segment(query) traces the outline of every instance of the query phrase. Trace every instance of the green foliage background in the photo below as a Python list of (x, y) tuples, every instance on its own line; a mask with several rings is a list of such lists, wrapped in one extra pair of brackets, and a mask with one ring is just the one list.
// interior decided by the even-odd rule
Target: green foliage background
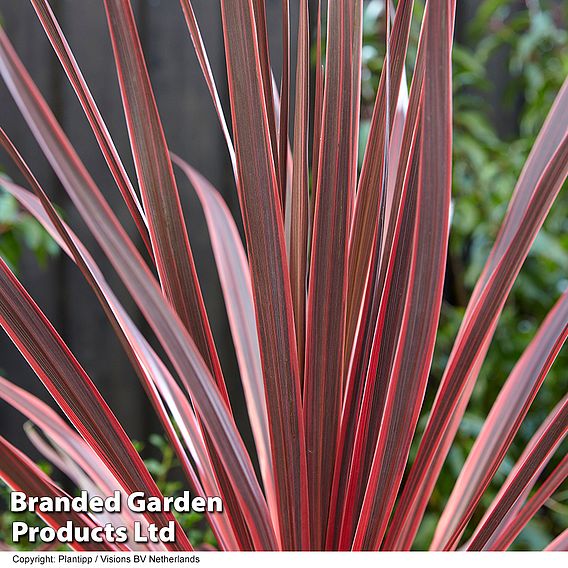
[[(429, 408), (442, 375), (470, 295), (496, 237), (516, 181), (557, 92), (568, 75), (568, 5), (564, 2), (501, 0), (484, 0), (457, 35), (453, 53), (454, 126), (453, 189), (453, 208), (445, 299), (425, 409)], [(418, 550), (427, 547), (451, 489), (490, 409), (507, 377), (549, 311), (568, 284), (568, 197), (564, 188), (556, 201), (525, 263), (507, 303), (455, 443), (434, 493), (415, 545)], [(490, 502), (537, 427), (568, 390), (568, 351), (565, 347), (560, 353), (509, 452), (483, 499), (477, 519)], [(373, 0), (366, 6), (364, 21), (364, 115), (370, 116), (384, 55), (384, 16), (382, 0)], [(541, 549), (568, 525), (568, 490), (566, 483), (516, 540), (514, 549)], [(412, 32), (409, 61), (414, 61), (422, 13), (419, 5)], [(489, 71), (496, 66), (507, 73), (496, 86), (496, 74)], [(368, 127), (362, 126), (362, 149), (368, 131)], [(556, 454), (565, 455), (565, 443)], [(509, 119), (504, 125), (502, 115)]]
[(49, 258), (58, 254), (58, 246), (41, 225), (29, 214), (21, 210), (15, 198), (5, 191), (0, 184), (0, 255), (10, 266), (13, 271), (18, 271), (23, 250), (26, 248), (33, 251), (38, 262), (41, 266), (45, 266)]

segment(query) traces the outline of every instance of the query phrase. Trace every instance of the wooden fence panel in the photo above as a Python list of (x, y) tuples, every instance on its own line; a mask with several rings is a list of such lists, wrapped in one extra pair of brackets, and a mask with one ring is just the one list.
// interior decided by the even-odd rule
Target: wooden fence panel
[[(169, 145), (206, 175), (222, 192), (235, 212), (236, 202), (226, 150), (193, 50), (179, 3), (173, 0), (139, 0), (133, 3), (143, 45)], [(142, 438), (159, 428), (148, 409), (145, 397), (96, 299), (73, 264), (64, 257), (51, 262), (47, 269), (39, 269), (32, 255), (26, 254), (22, 262), (21, 279), (54, 323), (133, 437)], [(0, 12), (6, 32), (113, 209), (135, 235), (123, 201), (110, 175), (78, 102), (64, 75), (29, 2), (24, 1), (0, 0)], [(103, 5), (100, 0), (54, 0), (52, 5), (130, 174), (135, 178)], [(66, 196), (30, 133), (5, 86), (0, 84), (0, 121), (24, 155), (49, 194), (66, 212), (67, 219), (107, 273), (125, 305), (136, 316), (133, 305)], [(227, 376), (237, 379), (236, 366), (221, 295), (202, 213), (189, 185), (180, 176), (180, 185), (191, 240), (216, 340)], [(197, 0), (195, 6), (210, 54), (212, 67), (219, 80), (222, 96), (226, 99), (223, 45), (218, 5), (208, 0)], [(3, 333), (0, 339), (0, 371), (15, 382), (45, 397), (45, 390)], [(0, 432), (21, 443), (21, 417), (2, 404), (0, 418)], [(2, 158), (1, 166), (18, 180), (17, 171)], [(141, 328), (147, 330), (146, 324), (138, 317)]]

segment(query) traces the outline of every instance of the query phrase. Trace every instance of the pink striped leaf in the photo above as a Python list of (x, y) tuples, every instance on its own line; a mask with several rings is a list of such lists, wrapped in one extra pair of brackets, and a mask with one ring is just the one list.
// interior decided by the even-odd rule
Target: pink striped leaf
[(120, 483), (99, 457), (81, 437), (73, 431), (57, 413), (46, 404), (29, 393), (13, 384), (4, 378), (0, 377), (0, 397), (24, 415), (29, 420), (40, 429), (69, 456), (72, 460), (93, 482), (100, 490), (108, 495), (116, 489), (121, 489)]
[[(47, 436), (48, 443), (35, 427), (29, 422), (24, 425), (24, 429), (28, 438), (37, 450), (53, 465), (67, 476), (79, 489), (84, 490), (91, 496), (98, 496), (104, 499), (114, 492), (99, 489), (80, 467), (70, 458), (66, 452)], [(138, 521), (146, 531), (149, 523), (141, 514), (132, 513), (127, 507), (123, 507), (120, 513), (109, 513), (103, 512), (90, 514), (96, 523), (103, 526), (109, 523), (114, 526), (125, 526), (130, 534), (134, 534), (134, 522)], [(167, 550), (163, 543), (138, 543), (130, 542), (129, 547), (133, 550), (156, 551), (163, 551)]]
[(195, 51), (203, 74), (214, 105), (227, 146), (234, 174), (236, 179), (237, 174), (236, 159), (233, 141), (229, 132), (226, 120), (209, 60), (192, 4), (190, 0), (180, 0), (186, 22)]
[(308, 505), (304, 427), (292, 300), (285, 245), (283, 220), (271, 126), (273, 111), (269, 69), (265, 69), (266, 64), (264, 22), (264, 2), (254, 2), (255, 12), (251, 11), (251, 2), (244, 0), (223, 0), (221, 4), (229, 87), (239, 178), (238, 190), (246, 237), (266, 396), (281, 542), (283, 549), (296, 549), (306, 545), (309, 527), (306, 522)]
[[(317, 18), (316, 27), (316, 44), (315, 49), (316, 53), (315, 72), (314, 100), (313, 123), (312, 154), (311, 161), (312, 169), (312, 185), (309, 204), (310, 204), (310, 226), (313, 230), (313, 225), (315, 204), (318, 186), (319, 170), (319, 156), (321, 144), (322, 111), (323, 103), (323, 91), (325, 80), (325, 73), (322, 61), (322, 0), (318, 0)], [(311, 241), (311, 233), (308, 240)]]
[[(405, 287), (412, 254), (412, 244), (416, 199), (406, 199), (408, 193), (416, 193), (416, 176), (410, 175), (413, 167), (415, 173), (420, 153), (415, 151), (422, 92), (424, 49), (419, 48), (417, 70), (413, 79), (411, 95), (411, 109), (404, 127), (401, 155), (396, 172), (391, 172), (389, 163), (388, 177), (396, 178), (393, 200), (397, 205), (390, 207), (394, 218), (385, 237), (393, 262), (381, 262), (380, 254), (383, 217), (379, 215), (374, 232), (372, 249), (363, 305), (358, 322), (354, 345), (349, 363), (334, 481), (337, 493), (332, 502), (343, 504), (342, 546), (350, 548), (372, 461), (385, 400), (387, 381), (377, 381), (376, 363), (381, 342), (374, 342), (377, 325), (380, 332), (385, 322), (385, 315), (387, 307), (391, 313), (390, 329), (397, 329), (392, 318), (397, 312), (400, 319), (404, 305), (405, 295), (394, 285), (392, 294), (396, 305), (389, 303), (388, 297), (394, 271), (398, 272), (398, 277)], [(398, 28), (410, 17), (400, 10), (395, 17), (395, 24)], [(374, 370), (369, 370), (372, 349), (375, 349)], [(397, 336), (394, 332), (390, 337), (390, 348), (396, 345)], [(391, 43), (393, 49), (406, 49), (403, 44)], [(390, 103), (385, 99), (383, 113), (385, 117)], [(407, 238), (401, 238), (403, 219)], [(392, 35), (393, 39), (404, 35), (398, 30)], [(388, 58), (384, 69), (390, 69)], [(383, 75), (385, 84), (391, 82)], [(361, 407), (365, 394), (365, 408)], [(349, 499), (344, 495), (347, 490), (350, 494)], [(413, 183), (409, 190), (409, 184), (412, 177)], [(387, 167), (383, 156), (381, 162)], [(404, 207), (405, 199), (409, 206)], [(387, 58), (391, 49), (387, 49)], [(347, 504), (356, 503), (354, 507)]]
[[(568, 111), (568, 98), (565, 86), (558, 96), (544, 128), (545, 133), (552, 120), (564, 125), (564, 135), (534, 188), (521, 220), (515, 223), (516, 233), (485, 284), (473, 296), (461, 326), (414, 463), (408, 478), (396, 513), (391, 526), (393, 532), (400, 535), (390, 543), (397, 547), (409, 547), (423, 515), (427, 502), (467, 404), (464, 392), (471, 392), (498, 319), (511, 287), (546, 216), (568, 172)], [(533, 149), (533, 153), (541, 153), (541, 147), (538, 143)]]
[(303, 383), (305, 338), (307, 281), (309, 212), (309, 163), (308, 159), (310, 92), (309, 82), (310, 76), (309, 13), (308, 0), (300, 0), (300, 7), (296, 72), (296, 86), (294, 128), (293, 174), (292, 174), (291, 197), (290, 244), (289, 250), (290, 262), (290, 274), (294, 312), (300, 374)]
[(283, 197), (280, 193), (281, 187), (279, 179), (280, 172), (279, 159), (280, 155), (278, 147), (279, 139), (276, 124), (280, 122), (277, 113), (278, 103), (274, 96), (272, 65), (271, 67), (266, 10), (266, 0), (251, 0), (247, 9), (250, 11), (250, 32), (254, 34), (258, 57), (258, 79), (261, 84), (263, 92), (263, 104), (261, 108), (268, 124), (268, 128), (271, 152), (271, 160), (274, 166), (278, 187), (278, 192), (281, 206), (284, 201)]
[[(125, 347), (131, 358), (136, 360), (135, 367), (165, 429), (183, 468), (196, 494), (206, 496), (202, 484), (207, 488), (207, 495), (222, 495), (217, 484), (201, 429), (197, 424), (193, 409), (169, 372), (130, 319), (107, 284), (100, 270), (82, 244), (68, 227), (57, 219), (57, 214), (37, 184), (32, 183), (39, 195), (43, 197), (43, 207), (38, 198), (8, 181), (4, 180), (4, 187), (18, 199), (41, 223), (62, 248), (79, 266), (95, 290), (100, 292), (99, 299), (104, 307), (110, 308), (112, 314), (107, 313), (112, 322), (114, 318), (120, 328), (119, 337), (123, 335), (126, 342)], [(239, 517), (228, 515), (214, 515), (208, 515), (214, 531), (221, 545), (229, 549), (236, 549), (234, 531), (228, 522)], [(177, 435), (163, 404), (162, 399), (174, 417), (200, 473), (202, 482), (198, 479)], [(88, 471), (95, 472), (95, 479), (100, 479), (100, 474), (104, 474), (105, 470), (98, 471), (96, 465)], [(65, 447), (65, 437), (60, 435), (56, 439)], [(113, 487), (114, 483), (106, 481), (106, 487)]]
[(508, 512), (522, 496), (527, 485), (535, 480), (544, 462), (548, 460), (560, 443), (568, 433), (568, 397), (564, 397), (563, 401), (556, 407), (546, 428), (538, 437), (530, 451), (520, 459), (514, 474), (509, 477), (500, 494), (494, 501), (485, 517), (477, 528), (467, 547), (468, 550), (483, 550), (487, 542)]
[(225, 401), (229, 404), (226, 388), (204, 305), (186, 229), (175, 179), (162, 126), (159, 116), (129, 0), (104, 0), (133, 155), (149, 227), (151, 240), (160, 282), (165, 295), (172, 304), (190, 333), (210, 370)]
[[(160, 497), (159, 490), (120, 424), (88, 376), (44, 315), (6, 265), (4, 261), (0, 259), (0, 323), (6, 332), (76, 428), (103, 461), (127, 492), (144, 491), (147, 495)], [(177, 542), (170, 545), (173, 550), (191, 549), (190, 543), (177, 522)], [(164, 527), (175, 518), (169, 513), (149, 513), (148, 520)]]
[[(341, 548), (348, 549), (352, 546), (364, 501), (373, 462), (372, 460), (379, 433), (375, 425), (380, 425), (386, 398), (388, 383), (388, 370), (393, 362), (395, 348), (399, 339), (398, 333), (384, 334), (384, 329), (398, 329), (401, 324), (404, 313), (404, 300), (413, 280), (412, 264), (417, 211), (418, 179), (420, 137), (418, 133), (409, 158), (409, 170), (406, 177), (400, 209), (399, 234), (393, 246), (392, 262), (385, 283), (370, 356), (368, 375), (365, 383), (353, 441), (353, 446), (345, 502), (358, 504), (352, 509), (345, 504), (342, 525)], [(386, 367), (379, 369), (379, 359)]]
[(269, 435), (269, 426), (254, 310), (251, 280), (245, 252), (235, 223), (227, 206), (218, 192), (210, 183), (185, 161), (175, 155), (171, 158), (181, 169), (191, 182), (199, 198), (204, 211), (229, 320), (248, 411), (260, 465), (264, 486), (271, 509), (275, 512), (275, 495)]
[(282, 73), (280, 93), (279, 113), (278, 142), (278, 170), (281, 204), (285, 211), (288, 166), (288, 147), (289, 143), (288, 139), (290, 104), (290, 11), (289, 0), (281, 0), (282, 10)]
[(500, 533), (494, 543), (490, 548), (492, 550), (506, 550), (527, 524), (552, 495), (556, 490), (568, 477), (568, 455), (566, 455), (550, 475), (546, 479), (532, 497), (512, 519)]
[(555, 539), (544, 549), (547, 551), (568, 551), (568, 528)]
[(568, 336), (568, 292), (565, 292), (544, 321), (539, 331), (515, 367), (500, 393), (462, 470), (440, 520), (431, 547), (435, 549), (457, 545), (458, 538), (487, 486), (505, 455), (529, 408), (564, 342)]
[(247, 519), (256, 547), (273, 548), (274, 536), (264, 498), (257, 481), (249, 458), (226, 405), (192, 339), (176, 314), (165, 300), (155, 280), (76, 154), (1, 30), (0, 31), (0, 71), (44, 152), (79, 211), (159, 339), (186, 388), (191, 394), (198, 410), (210, 434), (216, 449), (231, 480), (231, 486), (236, 489), (241, 512)]
[[(27, 417), (30, 421), (25, 427), (26, 433), (36, 448), (54, 465), (76, 483), (78, 488), (86, 490), (92, 495), (110, 496), (116, 489), (125, 494), (119, 482), (95, 453), (78, 434), (69, 427), (60, 416), (46, 404), (29, 393), (0, 377), (0, 397)], [(147, 522), (141, 514), (133, 513), (126, 507), (112, 519), (113, 524), (126, 526), (132, 529), (135, 520), (147, 526)], [(152, 550), (165, 550), (164, 545), (153, 545), (149, 542), (147, 547), (140, 545), (136, 548)], [(31, 426), (32, 423), (41, 429), (44, 434), (50, 441), (52, 446), (43, 440)], [(98, 514), (95, 519), (102, 525), (112, 520)]]
[(359, 14), (355, 9), (355, 3), (348, 0), (329, 2), (326, 65), (318, 175), (308, 292), (304, 390), (304, 404), (306, 419), (306, 440), (310, 502), (310, 521), (312, 532), (312, 548), (322, 549), (325, 542), (342, 396), (344, 369), (343, 339), (345, 331), (347, 280), (347, 247), (352, 205), (355, 191), (353, 173), (357, 156), (352, 144), (353, 118), (353, 105), (360, 103), (354, 99), (351, 63)]
[[(499, 501), (517, 474), (521, 466), (531, 454), (536, 444), (542, 437), (550, 425), (557, 415), (559, 410), (566, 398), (565, 396), (540, 425), (524, 449), (521, 455), (509, 473), (505, 482), (501, 486), (492, 504), (487, 510), (481, 520), (479, 525), (483, 524), (492, 511), (494, 504)], [(487, 541), (484, 548), (488, 550), (493, 548), (497, 539), (523, 508), (538, 479), (543, 473), (548, 464), (552, 454), (549, 454), (546, 458), (542, 460), (533, 476), (526, 484), (519, 497), (506, 513)], [(468, 541), (463, 548), (467, 548), (469, 542)]]
[[(349, 240), (349, 286), (347, 311), (346, 352), (349, 358), (354, 343), (355, 333), (361, 310), (365, 285), (370, 264), (375, 231), (378, 225), (386, 180), (385, 148), (392, 126), (399, 91), (404, 71), (413, 5), (412, 0), (403, 0), (397, 7), (389, 43), (389, 61), (383, 67), (376, 98), (358, 188)], [(389, 69), (390, 76), (386, 77)]]
[[(381, 544), (401, 480), (421, 408), (431, 363), (441, 306), (449, 230), (449, 214), (451, 194), (451, 133), (452, 115), (451, 92), (451, 52), (455, 6), (452, 1), (431, 1), (427, 5), (425, 17), (425, 57), (428, 64), (425, 70), (421, 116), (420, 159), (418, 172), (417, 211), (413, 248), (413, 263), (399, 339), (389, 379), (384, 411), (369, 481), (354, 542), (354, 548), (377, 549)], [(432, 139), (438, 140), (436, 144), (429, 144)]]
[[(47, 496), (52, 498), (61, 497), (72, 498), (63, 491), (37, 466), (26, 456), (6, 440), (0, 436), (0, 477), (15, 491), (23, 491), (26, 495)], [(65, 526), (68, 521), (72, 522), (74, 526), (90, 529), (100, 526), (84, 514), (72, 511), (68, 513), (56, 513), (38, 512), (41, 518), (50, 526), (55, 529)], [(122, 544), (108, 542), (104, 540), (99, 543), (88, 541), (84, 543), (75, 541), (70, 542), (68, 546), (77, 551), (123, 551), (129, 549)]]
[(513, 241), (516, 229), (532, 199), (539, 179), (552, 159), (556, 150), (565, 137), (568, 129), (568, 119), (567, 115), (568, 101), (568, 80), (565, 80), (548, 115), (522, 171), (513, 193), (507, 213), (483, 273), (474, 292), (474, 298), (486, 283), (499, 260), (506, 252)]
[(34, 8), (49, 40), (52, 45), (79, 100), (114, 179), (118, 186), (132, 216), (149, 254), (151, 250), (146, 217), (138, 198), (97, 106), (56, 18), (47, 0), (31, 0)]

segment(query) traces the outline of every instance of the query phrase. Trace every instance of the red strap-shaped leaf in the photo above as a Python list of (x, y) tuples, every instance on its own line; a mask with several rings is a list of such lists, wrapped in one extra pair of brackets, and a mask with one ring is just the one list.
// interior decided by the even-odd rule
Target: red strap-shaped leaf
[(209, 368), (225, 401), (229, 404), (228, 396), (201, 293), (167, 145), (150, 82), (129, 0), (105, 0), (105, 4), (127, 124), (145, 212), (147, 217), (156, 266), (162, 289), (192, 336), (202, 356)]
[[(34, 196), (8, 181), (4, 181), (4, 186), (35, 216), (69, 256), (75, 261), (94, 290), (132, 362), (165, 429), (192, 487), (198, 495), (206, 496), (200, 481), (196, 476), (192, 465), (182, 447), (165, 407), (164, 402), (173, 415), (196, 464), (209, 495), (223, 495), (217, 485), (201, 430), (197, 423), (194, 412), (185, 395), (119, 303), (93, 259), (71, 230), (62, 222), (26, 165), (21, 162), (21, 166), (38, 197)], [(233, 513), (228, 515), (210, 516), (211, 523), (221, 545), (231, 549), (236, 548), (234, 533), (227, 521), (237, 522), (240, 514)], [(95, 466), (90, 471), (97, 479), (106, 471)], [(68, 437), (60, 436), (56, 439), (67, 448)], [(234, 510), (234, 501), (225, 503), (227, 510)], [(14, 158), (21, 160), (17, 153)]]
[(568, 551), (568, 528), (555, 539), (544, 549), (547, 551)]
[(259, 3), (255, 1), (255, 11), (250, 10), (252, 3), (246, 0), (223, 0), (221, 4), (231, 106), (239, 176), (238, 191), (244, 225), (252, 283), (266, 396), (282, 548), (296, 549), (307, 545), (307, 493), (303, 414), (301, 405), (299, 373), (290, 284), (286, 255), (283, 223), (270, 125), (272, 99), (267, 98), (264, 49), (265, 37), (256, 29), (263, 26), (263, 18), (256, 10)]
[[(120, 424), (88, 376), (44, 315), (9, 269), (4, 261), (0, 259), (0, 323), (14, 343), (76, 428), (112, 472), (127, 492), (143, 491), (149, 496), (161, 496), (159, 490)], [(177, 522), (177, 542), (170, 545), (173, 550), (191, 549), (191, 545)], [(149, 521), (165, 526), (175, 518), (169, 513), (148, 514)]]
[(4, 33), (0, 29), (0, 71), (44, 152), (79, 211), (159, 339), (186, 388), (190, 392), (199, 415), (203, 420), (218, 454), (235, 490), (242, 514), (246, 519), (256, 547), (274, 548), (274, 535), (267, 508), (248, 455), (229, 411), (191, 337), (160, 291), (155, 279), (112, 212), (19, 60)]
[(229, 210), (218, 191), (202, 176), (193, 168), (179, 157), (173, 155), (173, 160), (181, 169), (188, 178), (195, 189), (204, 211), (226, 307), (247, 406), (248, 414), (255, 442), (264, 485), (274, 522), (276, 520), (276, 502), (269, 434), (269, 425), (254, 309), (252, 288), (249, 269), (245, 253), (238, 230)]
[[(412, 0), (404, 0), (398, 4), (389, 40), (388, 59), (382, 71), (376, 98), (358, 186), (350, 235), (349, 250), (349, 283), (345, 350), (348, 358), (351, 353), (363, 300), (363, 296), (371, 259), (371, 253), (375, 232), (380, 221), (381, 201), (384, 197), (385, 173), (385, 143), (390, 139), (385, 129), (391, 130), (396, 109), (397, 97), (405, 68), (405, 60), (409, 35), (413, 4)], [(390, 177), (394, 178), (396, 173), (389, 165)]]
[[(554, 130), (561, 123), (564, 134), (531, 192), (531, 197), (523, 212), (522, 217), (514, 222), (515, 233), (487, 280), (472, 297), (453, 349), (413, 466), (407, 480), (390, 529), (393, 539), (388, 539), (389, 545), (396, 548), (409, 548), (416, 533), (429, 498), (463, 414), (503, 306), (516, 276), (568, 172), (568, 81), (558, 96), (544, 128), (543, 133), (555, 122)], [(542, 146), (545, 142), (541, 136), (542, 143), (534, 146), (533, 153), (546, 153)]]
[(553, 494), (560, 485), (565, 481), (568, 476), (568, 455), (566, 455), (554, 470), (541, 485), (537, 491), (520, 511), (506, 526), (500, 533), (498, 537), (489, 549), (493, 550), (506, 550), (526, 525)]
[(565, 397), (553, 412), (551, 419), (548, 425), (536, 440), (530, 452), (523, 456), (517, 465), (514, 475), (510, 476), (500, 495), (497, 497), (475, 532), (467, 547), (468, 550), (482, 550), (507, 513), (522, 495), (527, 484), (531, 483), (538, 474), (543, 462), (549, 459), (553, 452), (568, 433), (568, 397)]
[[(62, 490), (38, 467), (26, 456), (6, 440), (0, 436), (0, 478), (16, 491), (21, 491), (30, 496), (46, 496), (52, 498), (63, 497), (72, 498)], [(56, 530), (70, 521), (73, 525), (79, 528), (86, 528), (90, 530), (98, 526), (93, 520), (86, 515), (72, 511), (67, 513), (49, 513), (38, 511), (39, 516), (50, 526)], [(78, 551), (123, 551), (128, 549), (125, 545), (118, 543), (111, 543), (104, 540), (100, 543), (72, 541), (68, 543), (71, 548)]]
[(474, 445), (462, 470), (440, 520), (431, 547), (436, 549), (456, 546), (460, 535), (466, 523), (506, 453), (528, 410), (564, 342), (568, 336), (568, 292), (565, 292), (549, 314), (531, 343), (527, 348), (503, 387)]
[(235, 177), (237, 176), (236, 159), (234, 147), (232, 139), (230, 135), (213, 74), (195, 14), (190, 0), (180, 0), (184, 15), (197, 57), (214, 105), (228, 149)]
[(307, 0), (301, 0), (300, 5), (296, 75), (296, 95), (295, 100), (293, 170), (291, 189), (290, 274), (296, 330), (300, 374), (303, 382), (304, 364), (308, 250), (309, 208), (309, 166), (308, 155), (310, 95), (309, 86), (310, 64), (309, 25), (309, 9)]
[(357, 153), (351, 142), (354, 128), (352, 107), (359, 104), (353, 91), (352, 64), (356, 64), (353, 53), (360, 15), (354, 0), (329, 1), (326, 66), (318, 173), (308, 292), (304, 390), (304, 405), (306, 416), (306, 440), (312, 537), (312, 547), (316, 549), (324, 548), (333, 476), (333, 470), (345, 371), (344, 366), (343, 340), (345, 329), (347, 282), (347, 244), (355, 189), (353, 171)]

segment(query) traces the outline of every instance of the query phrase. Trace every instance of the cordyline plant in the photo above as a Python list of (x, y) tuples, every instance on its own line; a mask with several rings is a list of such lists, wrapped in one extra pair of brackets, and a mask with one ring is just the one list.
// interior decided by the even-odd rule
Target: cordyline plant
[[(277, 549), (409, 550), (466, 408), (504, 304), (532, 244), (568, 173), (568, 82), (561, 90), (520, 176), (494, 247), (473, 293), (412, 463), (405, 472), (427, 385), (441, 307), (451, 208), (451, 53), (456, 0), (427, 0), (409, 90), (406, 81), (407, 47), (414, 2), (403, 0), (386, 8), (386, 54), (361, 171), (357, 169), (360, 107), (362, 0), (330, 0), (310, 23), (307, 0), (299, 0), (295, 93), (291, 93), (289, 1), (283, 0), (283, 70), (280, 89), (274, 88), (268, 44), (264, 0), (221, 0), (232, 128), (228, 127), (190, 0), (179, 2), (225, 137), (232, 162), (246, 239), (246, 249), (220, 193), (188, 164), (168, 150), (129, 0), (104, 0), (138, 183), (130, 179), (48, 1), (30, 0), (80, 102), (146, 249), (139, 252), (107, 203), (4, 34), (0, 31), (0, 73), (50, 165), (158, 339), (167, 360), (161, 360), (121, 305), (91, 255), (60, 216), (6, 133), (0, 132), (2, 146), (24, 175), (27, 190), (2, 177), (2, 183), (45, 227), (86, 277), (139, 377), (183, 466), (189, 488), (197, 495), (222, 495), (226, 512), (207, 516), (221, 549)], [(76, 433), (58, 414), (30, 394), (2, 378), (0, 396), (24, 414), (35, 427), (28, 431), (36, 445), (81, 488), (100, 495), (119, 490), (159, 496), (158, 488), (126, 434), (81, 365), (3, 260), (0, 272), (0, 319), (2, 326), (68, 418)], [(567, 457), (533, 490), (568, 429), (568, 395), (563, 399), (537, 431), (468, 540), (463, 534), (568, 334), (568, 292), (563, 293), (500, 392), (439, 519), (431, 549), (506, 549), (568, 474)], [(235, 423), (194, 264), (172, 163), (194, 186), (205, 212), (230, 323), (259, 464), (258, 478)], [(60, 495), (64, 492), (20, 451), (1, 437), (0, 475), (12, 487), (32, 495)], [(92, 527), (106, 522), (103, 515), (41, 514), (54, 529), (71, 519), (77, 526)], [(174, 519), (170, 513), (121, 512), (125, 524), (140, 520), (163, 526)], [(189, 551), (191, 543), (177, 524), (177, 542), (156, 547)], [(317, 29), (315, 86), (310, 65), (310, 27)], [(73, 549), (118, 549), (124, 545), (73, 543)], [(567, 530), (547, 548), (566, 549)], [(327, 20), (325, 55), (321, 49), (323, 12)]]

